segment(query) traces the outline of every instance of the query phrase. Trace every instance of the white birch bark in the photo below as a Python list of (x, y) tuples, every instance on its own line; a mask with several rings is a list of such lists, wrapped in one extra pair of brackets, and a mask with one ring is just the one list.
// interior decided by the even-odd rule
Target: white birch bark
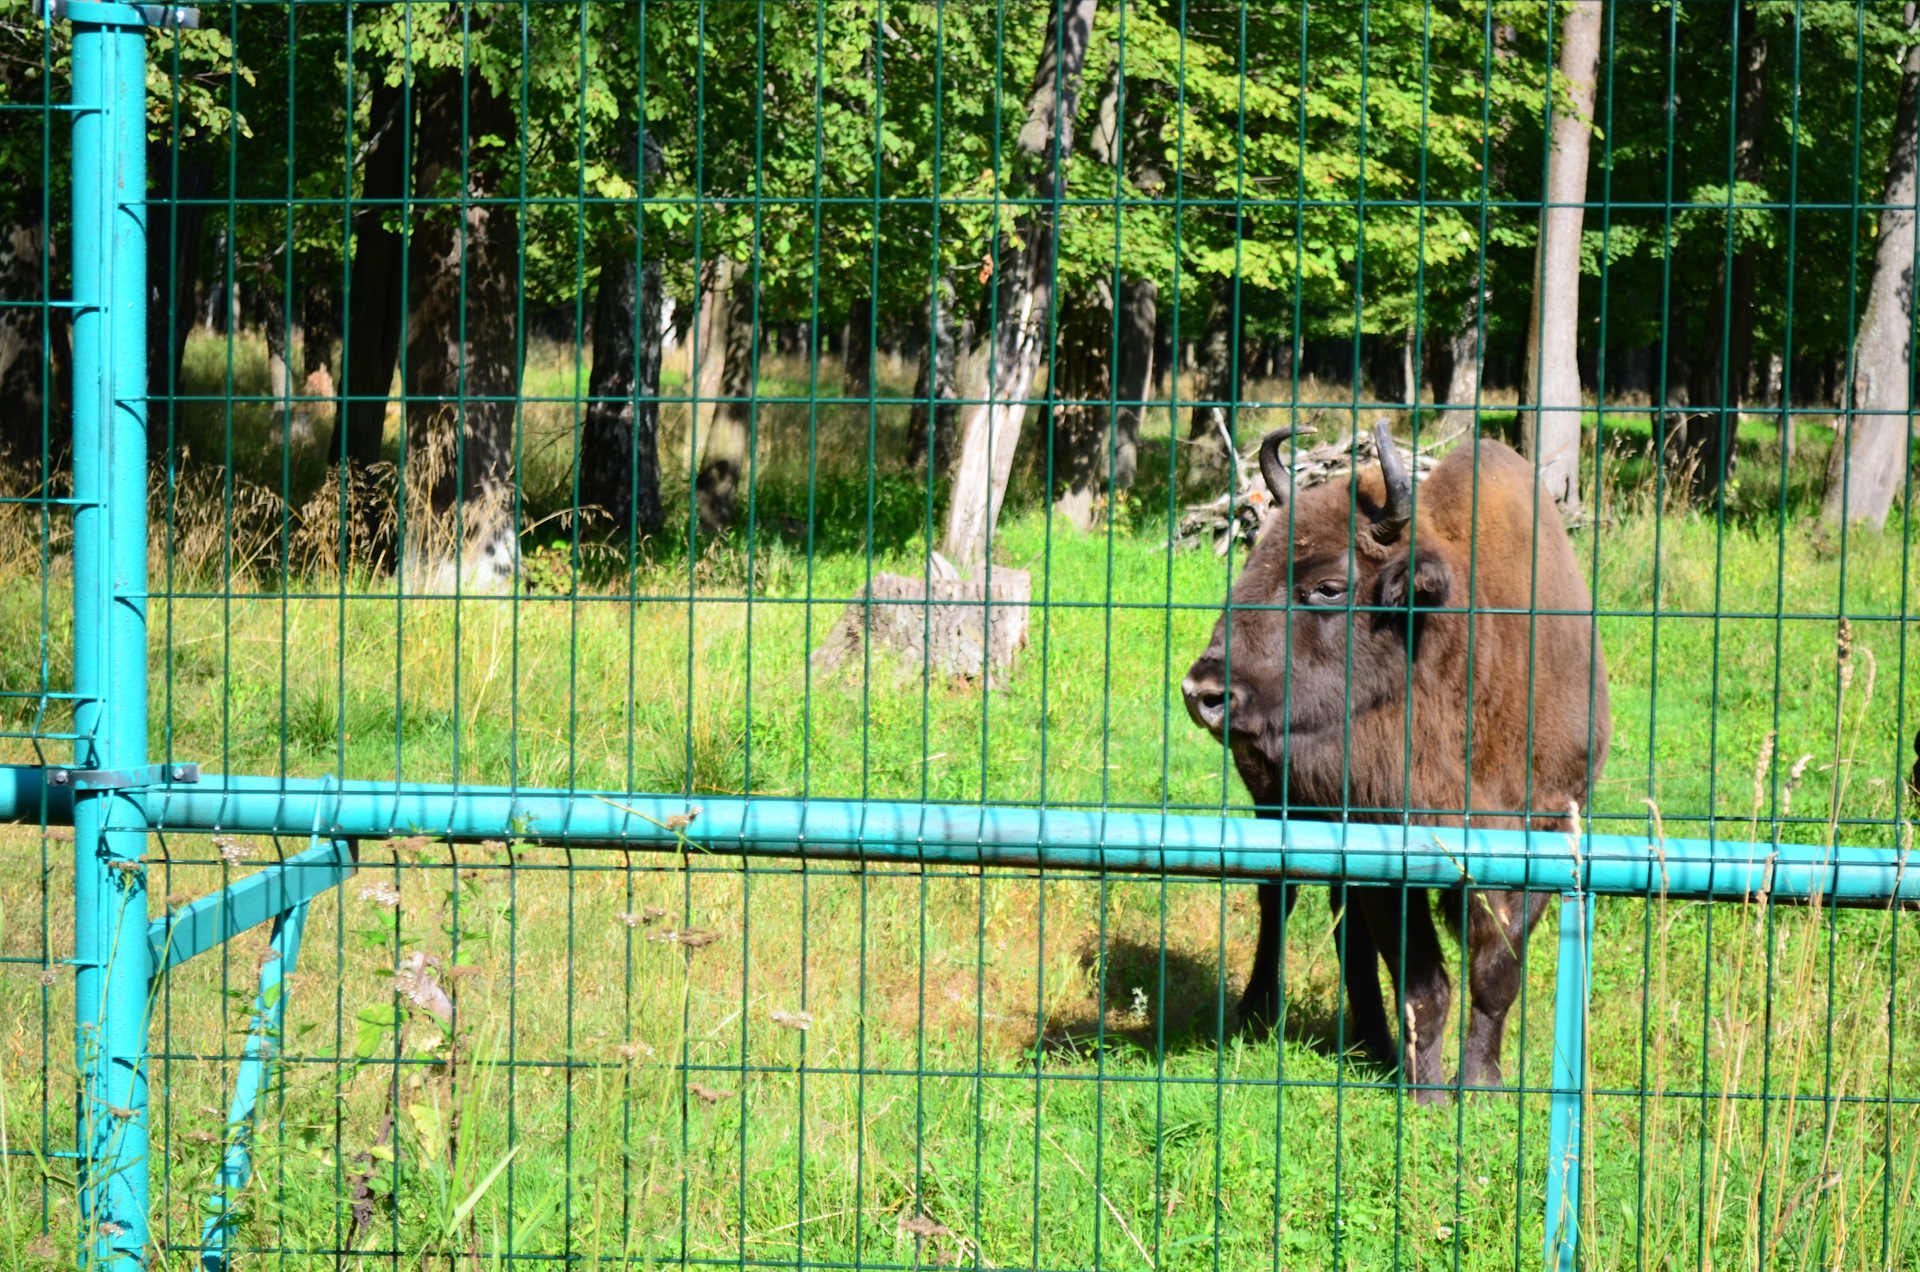
[(1555, 93), (1548, 169), (1536, 262), (1536, 286), (1528, 332), (1527, 370), (1522, 390), (1528, 401), (1523, 411), (1528, 455), (1535, 460), (1542, 485), (1569, 515), (1579, 507), (1581, 403), (1577, 356), (1581, 238), (1602, 18), (1602, 0), (1574, 0), (1565, 12), (1558, 77), (1565, 89), (1565, 100)]
[[(995, 325), (987, 343), (989, 389), (983, 401), (968, 410), (944, 538), (945, 554), (963, 568), (982, 560), (1002, 503), (1033, 384), (1045, 354), (1054, 302), (1054, 248), (1056, 228), (1052, 207), (1036, 203), (1021, 211), (1011, 232), (1000, 233)], [(1067, 159), (1072, 147), (1072, 118), (1098, 0), (1056, 0), (1049, 19), (1050, 29), (1028, 98), (1027, 117), (1016, 143), (1014, 194), (1049, 200), (1063, 193)]]

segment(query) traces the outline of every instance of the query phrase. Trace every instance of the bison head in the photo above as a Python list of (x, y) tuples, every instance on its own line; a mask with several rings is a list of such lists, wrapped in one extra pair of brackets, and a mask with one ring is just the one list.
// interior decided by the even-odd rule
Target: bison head
[[(1192, 721), (1227, 743), (1256, 803), (1341, 806), (1353, 787), (1354, 768), (1378, 767), (1356, 753), (1366, 742), (1368, 718), (1390, 712), (1397, 727), (1422, 626), (1418, 611), (1448, 604), (1454, 574), (1429, 534), (1417, 552), (1411, 543), (1413, 485), (1382, 420), (1375, 428), (1381, 467), (1306, 491), (1290, 502), (1291, 473), (1280, 461), (1279, 448), (1294, 430), (1277, 430), (1262, 441), (1259, 464), (1275, 503), (1265, 531), (1236, 581), (1207, 648), (1193, 664), (1181, 688)], [(1384, 730), (1403, 739), (1403, 726)]]

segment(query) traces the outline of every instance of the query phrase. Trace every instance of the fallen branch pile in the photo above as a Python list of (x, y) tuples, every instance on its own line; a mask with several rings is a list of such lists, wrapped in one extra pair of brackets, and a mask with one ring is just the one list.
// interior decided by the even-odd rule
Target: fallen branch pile
[[(1171, 543), (1176, 548), (1190, 548), (1210, 540), (1216, 555), (1224, 556), (1232, 544), (1251, 548), (1274, 508), (1273, 498), (1257, 466), (1258, 444), (1245, 455), (1234, 454), (1234, 489), (1207, 503), (1190, 505), (1179, 521)], [(1372, 432), (1358, 429), (1353, 434), (1334, 441), (1279, 452), (1292, 471), (1294, 493), (1328, 482), (1343, 479), (1357, 467), (1364, 469), (1378, 463)], [(1421, 482), (1438, 461), (1437, 453), (1459, 437), (1457, 432), (1420, 446), (1409, 465), (1415, 481)], [(1302, 438), (1311, 430), (1301, 429)]]

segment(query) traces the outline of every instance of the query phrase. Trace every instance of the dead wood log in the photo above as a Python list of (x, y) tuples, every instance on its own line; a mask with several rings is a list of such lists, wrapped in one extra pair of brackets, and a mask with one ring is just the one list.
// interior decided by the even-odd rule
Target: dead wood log
[(933, 553), (927, 575), (915, 578), (886, 572), (875, 575), (861, 596), (848, 604), (812, 657), (815, 669), (826, 673), (847, 665), (860, 666), (863, 647), (870, 641), (874, 651), (892, 651), (907, 673), (987, 679), (990, 687), (1000, 687), (1026, 643), (1032, 580), (1028, 571), (999, 567), (992, 569), (990, 582), (984, 578), (964, 579), (939, 553)]

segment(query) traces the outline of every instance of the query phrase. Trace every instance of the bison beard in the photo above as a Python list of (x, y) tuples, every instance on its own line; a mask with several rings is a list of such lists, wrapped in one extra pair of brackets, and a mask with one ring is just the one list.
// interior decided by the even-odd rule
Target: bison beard
[[(1568, 537), (1528, 462), (1498, 442), (1480, 441), (1449, 454), (1420, 488), (1416, 518), (1412, 485), (1382, 422), (1375, 431), (1383, 466), (1289, 499), (1290, 473), (1277, 456), (1288, 430), (1267, 436), (1260, 463), (1277, 504), (1204, 651), (1182, 685), (1191, 718), (1226, 743), (1261, 815), (1441, 826), (1563, 830), (1603, 768), (1610, 730), (1604, 657), (1594, 633), (1591, 603)], [(1359, 1042), (1388, 1068), (1396, 1056), (1372, 958), (1384, 958), (1397, 995), (1408, 1075), (1423, 1103), (1449, 1097), (1440, 1054), (1452, 992), (1427, 890), (1353, 886), (1344, 890), (1365, 922), (1336, 925)], [(1440, 909), (1466, 951), (1470, 1009), (1460, 1077), (1466, 1086), (1498, 1086), (1504, 1021), (1520, 987), (1524, 943), (1548, 903), (1545, 895), (1449, 889)], [(1264, 885), (1258, 948), (1240, 1012), (1251, 1025), (1270, 1025), (1276, 1011), (1281, 922), (1295, 889)]]

